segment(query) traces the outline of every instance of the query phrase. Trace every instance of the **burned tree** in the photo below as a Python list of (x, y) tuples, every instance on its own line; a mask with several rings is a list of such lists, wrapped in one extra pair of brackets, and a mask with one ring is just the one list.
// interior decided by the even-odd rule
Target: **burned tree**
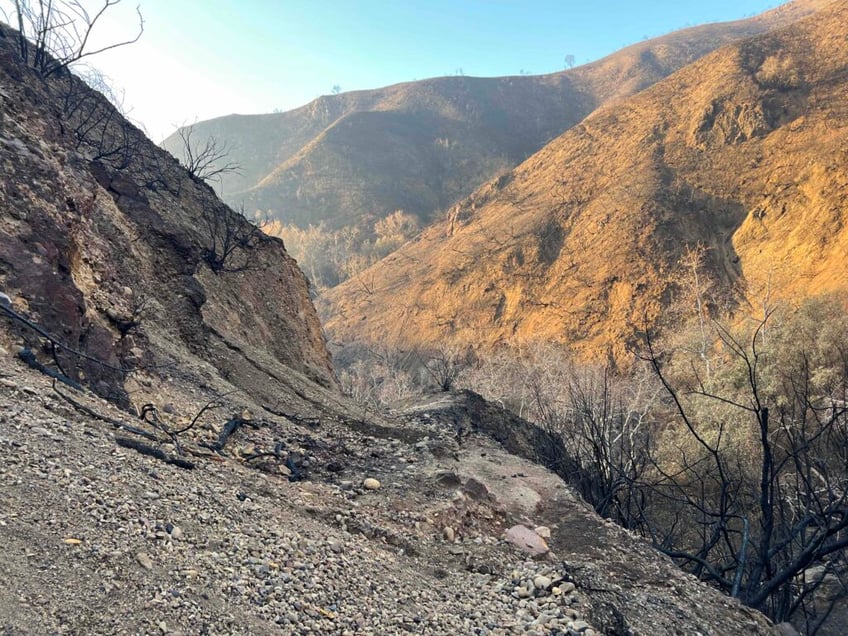
[(198, 141), (195, 135), (195, 124), (180, 127), (177, 132), (181, 142), (182, 162), (188, 172), (197, 178), (208, 182), (218, 180), (226, 173), (241, 173), (241, 167), (238, 163), (228, 160), (229, 150), (225, 143), (219, 143), (215, 137), (210, 136), (203, 142)]
[[(778, 622), (801, 616), (811, 634), (823, 616), (810, 601), (828, 574), (842, 575), (846, 570), (845, 552), (848, 542), (848, 356), (840, 340), (832, 343), (837, 352), (808, 351), (801, 348), (789, 355), (774, 348), (777, 338), (766, 348), (761, 337), (770, 315), (745, 340), (717, 324), (717, 348), (724, 352), (725, 382), (708, 387), (696, 371), (684, 382), (672, 380), (667, 362), (648, 333), (645, 357), (665, 391), (668, 407), (681, 427), (676, 456), (654, 457), (651, 473), (636, 485), (651, 503), (643, 507), (640, 528), (659, 549), (694, 574)], [(813, 360), (814, 353), (833, 356), (826, 371)], [(823, 575), (808, 576), (811, 567), (819, 566)], [(793, 335), (801, 342), (796, 324)]]
[(212, 208), (204, 208), (202, 216), (204, 225), (206, 244), (203, 250), (203, 258), (212, 271), (218, 274), (226, 272), (239, 272), (256, 269), (256, 253), (263, 240), (267, 240), (259, 224), (250, 223), (243, 215), (243, 205), (239, 213), (223, 206)]
[(136, 8), (138, 19), (138, 32), (133, 38), (92, 49), (90, 47), (93, 32), (103, 16), (109, 9), (119, 4), (122, 0), (104, 0), (102, 6), (95, 12), (89, 12), (80, 0), (54, 0), (33, 2), (29, 0), (14, 0), (14, 16), (3, 15), (7, 22), (16, 24), (18, 31), (18, 49), (22, 60), (44, 78), (60, 73), (76, 62), (105, 51), (137, 42), (143, 33), (144, 23), (140, 10)]

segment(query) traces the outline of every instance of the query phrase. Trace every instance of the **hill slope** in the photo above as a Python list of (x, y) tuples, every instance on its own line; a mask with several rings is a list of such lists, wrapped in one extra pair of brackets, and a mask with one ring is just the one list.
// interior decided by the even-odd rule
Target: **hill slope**
[(770, 290), (788, 297), (848, 287), (845, 263), (844, 203), (848, 181), (846, 146), (848, 73), (848, 3), (840, 1), (789, 27), (720, 49), (630, 99), (600, 109), (510, 173), (488, 184), (452, 209), (451, 217), (326, 296), (333, 315), (327, 325), (337, 338), (413, 343), (427, 340), (490, 344), (527, 339), (550, 339), (575, 344), (592, 356), (624, 357), (633, 334), (679, 294), (686, 273), (680, 262), (688, 247), (705, 246), (708, 270), (725, 291), (754, 299)]
[[(244, 201), (247, 211), (270, 211), (274, 217), (304, 226), (324, 220), (332, 227), (361, 224), (364, 216), (382, 217), (400, 208), (427, 220), (497, 174), (511, 168), (604, 103), (633, 94), (727, 42), (764, 31), (808, 13), (823, 0), (794, 3), (752, 19), (697, 27), (633, 45), (600, 61), (568, 71), (543, 76), (491, 78), (445, 77), (320, 98), (304, 107), (284, 113), (254, 116), (230, 116), (196, 124), (193, 135), (201, 143), (212, 135), (231, 149), (229, 158), (243, 166), (242, 175), (225, 175), (222, 189), (225, 199), (237, 205)], [(164, 141), (164, 146), (179, 158), (183, 150), (177, 134)]]
[[(68, 76), (41, 79), (19, 61), (11, 36), (0, 26), (0, 360), (0, 480), (0, 578), (0, 628), (5, 633), (195, 633), (222, 634), (303, 633), (541, 633), (579, 632), (676, 634), (680, 632), (776, 634), (768, 620), (686, 576), (631, 534), (602, 521), (554, 474), (520, 457), (537, 457), (544, 432), (468, 395), (419, 404), (396, 416), (365, 414), (338, 394), (304, 278), (278, 241), (250, 234), (252, 228), (125, 121), (102, 98)], [(548, 525), (551, 556), (533, 562), (503, 531), (517, 524)]]

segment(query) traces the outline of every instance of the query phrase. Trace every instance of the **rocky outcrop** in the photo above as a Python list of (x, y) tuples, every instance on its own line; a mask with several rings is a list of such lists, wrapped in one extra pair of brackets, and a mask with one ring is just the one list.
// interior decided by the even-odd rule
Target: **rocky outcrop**
[[(293, 374), (329, 387), (335, 383), (320, 324), (309, 297), (308, 283), (279, 240), (265, 236), (219, 200), (206, 184), (192, 176), (128, 122), (101, 96), (68, 75), (43, 80), (19, 62), (9, 39), (0, 39), (0, 288), (11, 297), (14, 309), (38, 323), (63, 344), (118, 369), (177, 368), (184, 356), (196, 356), (222, 372), (239, 360), (261, 354)], [(82, 379), (101, 395), (127, 403), (126, 374), (60, 350), (59, 356), (74, 379)], [(32, 332), (17, 325), (19, 337), (35, 345)]]

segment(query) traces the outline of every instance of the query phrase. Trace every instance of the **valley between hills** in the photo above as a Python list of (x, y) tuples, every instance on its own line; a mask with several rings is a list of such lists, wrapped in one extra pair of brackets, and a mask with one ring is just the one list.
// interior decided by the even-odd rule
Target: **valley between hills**
[[(495, 78), (445, 77), (322, 97), (294, 111), (200, 121), (156, 146), (105, 98), (13, 26), (0, 23), (0, 542), (0, 629), (5, 634), (448, 634), (608, 636), (694, 634), (841, 635), (848, 624), (848, 286), (846, 214), (848, 195), (848, 0), (796, 0), (746, 20), (693, 27), (634, 45), (596, 62), (549, 75)], [(201, 169), (189, 153), (210, 144), (226, 152)]]

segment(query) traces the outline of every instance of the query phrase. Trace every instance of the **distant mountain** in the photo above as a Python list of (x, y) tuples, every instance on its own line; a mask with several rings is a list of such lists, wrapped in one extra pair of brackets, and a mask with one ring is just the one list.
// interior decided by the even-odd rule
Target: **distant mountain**
[(573, 343), (588, 356), (624, 357), (634, 334), (679, 296), (688, 274), (681, 263), (688, 250), (703, 248), (704, 269), (730, 306), (848, 288), (848, 210), (848, 2), (838, 1), (786, 27), (724, 47), (636, 95), (603, 107), (506, 175), (489, 182), (452, 209), (449, 217), (371, 268), (327, 294), (328, 329), (336, 339), (416, 344), (426, 340), (490, 344), (538, 339)]
[[(749, 20), (700, 26), (636, 44), (592, 64), (549, 75), (494, 78), (445, 77), (395, 85), (386, 88), (321, 97), (299, 109), (277, 114), (245, 116), (233, 115), (195, 124), (194, 137), (201, 144), (212, 135), (230, 149), (229, 159), (242, 165), (242, 175), (227, 174), (221, 186), (224, 199), (237, 206), (244, 202), (246, 211), (263, 210), (276, 218), (304, 226), (325, 221), (332, 228), (361, 224), (364, 216), (371, 222), (401, 208), (427, 221), (493, 177), (507, 171), (604, 104), (634, 94), (694, 60), (731, 41), (765, 31), (809, 13), (824, 0), (796, 2)], [(165, 147), (179, 158), (184, 148), (176, 133), (163, 142)]]

